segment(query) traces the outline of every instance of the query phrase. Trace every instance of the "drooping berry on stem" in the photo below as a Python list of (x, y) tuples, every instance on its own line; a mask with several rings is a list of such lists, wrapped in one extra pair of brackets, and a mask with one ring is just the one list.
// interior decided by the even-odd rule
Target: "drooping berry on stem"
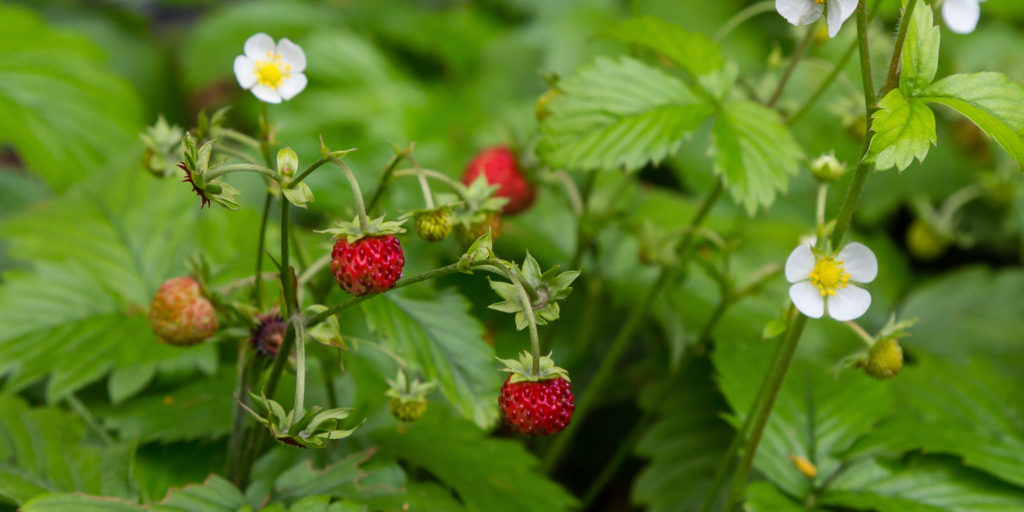
[(216, 312), (211, 302), (203, 295), (200, 283), (192, 277), (175, 277), (164, 282), (155, 294), (147, 316), (152, 330), (163, 342), (171, 345), (184, 346), (196, 344), (210, 337), (219, 328)]
[(509, 199), (502, 209), (502, 213), (511, 215), (525, 210), (533, 204), (536, 194), (534, 187), (524, 177), (514, 153), (507, 146), (493, 146), (481, 150), (469, 163), (462, 177), (462, 182), (468, 186), (482, 174), (490, 184), (499, 186), (495, 196)]

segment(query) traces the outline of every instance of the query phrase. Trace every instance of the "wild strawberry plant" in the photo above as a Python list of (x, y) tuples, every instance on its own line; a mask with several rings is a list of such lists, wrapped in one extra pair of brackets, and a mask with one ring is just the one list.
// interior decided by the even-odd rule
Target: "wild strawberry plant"
[(395, 0), (376, 5), (319, 5), (268, 1), (202, 9), (197, 22), (169, 2), (158, 12), (0, 6), (0, 198), (0, 510), (50, 511), (587, 510), (1024, 510), (1024, 425), (1015, 395), (1021, 366), (1024, 207), (1019, 169), (1024, 153), (1024, 77), (1013, 65), (1019, 34), (1009, 21), (1024, 8), (965, 0), (782, 0), (758, 3), (642, 2), (628, 10), (605, 2), (493, 2), (454, 7)]

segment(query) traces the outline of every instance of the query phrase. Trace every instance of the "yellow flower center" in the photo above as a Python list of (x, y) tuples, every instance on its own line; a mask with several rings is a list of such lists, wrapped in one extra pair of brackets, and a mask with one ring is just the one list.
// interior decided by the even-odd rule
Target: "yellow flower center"
[(834, 296), (837, 289), (846, 287), (851, 276), (844, 269), (842, 260), (836, 260), (830, 256), (821, 258), (817, 261), (813, 270), (809, 275), (810, 282), (819, 289), (822, 296)]
[(826, 2), (826, 0), (815, 0), (815, 3), (819, 5), (824, 5)]
[(281, 83), (285, 79), (289, 78), (291, 66), (283, 63), (280, 54), (266, 52), (266, 60), (256, 60), (255, 65), (254, 73), (257, 77), (259, 84), (268, 86), (272, 89), (276, 89)]

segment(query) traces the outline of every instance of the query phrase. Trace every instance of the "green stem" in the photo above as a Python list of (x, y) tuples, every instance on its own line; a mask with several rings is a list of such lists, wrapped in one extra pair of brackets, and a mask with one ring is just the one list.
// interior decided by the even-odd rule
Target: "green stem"
[(368, 230), (369, 222), (366, 211), (366, 208), (358, 181), (350, 167), (346, 163), (339, 159), (333, 157), (332, 161), (342, 170), (350, 185), (357, 209), (360, 227), (364, 231)]
[(897, 87), (899, 79), (900, 69), (900, 63), (902, 52), (909, 26), (909, 20), (912, 15), (918, 0), (908, 0), (905, 10), (901, 19), (899, 31), (894, 46), (890, 61), (887, 78), (882, 90), (878, 96), (884, 97), (887, 93)]
[(392, 174), (402, 160), (410, 154), (410, 149), (399, 151), (398, 150), (389, 162), (381, 176), (380, 180), (374, 194), (367, 205), (368, 211), (373, 211), (381, 198), (388, 185), (391, 178)]
[(273, 199), (273, 194), (268, 190), (266, 193), (263, 208), (259, 230), (256, 257), (256, 267), (254, 277), (254, 288), (253, 293), (257, 309), (262, 311), (263, 307), (263, 274), (262, 270), (263, 266), (265, 248), (266, 232), (269, 214)]
[(248, 163), (238, 163), (220, 166), (204, 175), (203, 177), (208, 182), (221, 176), (235, 172), (253, 172), (261, 174), (279, 182), (282, 177), (280, 174), (270, 168), (259, 165)]
[(417, 177), (426, 208), (432, 210), (435, 208), (435, 204), (431, 189), (426, 176), (420, 168), (421, 172), (417, 173)]
[(73, 393), (68, 395), (65, 399), (78, 416), (80, 416), (91, 429), (98, 435), (105, 445), (110, 446), (116, 443), (103, 428), (97, 419), (91, 413), (85, 405)]
[(578, 217), (582, 216), (584, 207), (581, 193), (575, 183), (565, 170), (560, 169), (555, 172), (555, 175), (564, 188), (571, 207), (574, 214)]
[(828, 188), (830, 186), (826, 183), (822, 183), (818, 186), (816, 206), (816, 227), (818, 240), (821, 240), (825, 235), (825, 230), (826, 208)]
[[(560, 434), (545, 457), (543, 466), (545, 471), (549, 473), (554, 470), (562, 455), (572, 441), (580, 426), (585, 420), (617, 369), (619, 361), (637, 329), (643, 322), (654, 299), (671, 278), (674, 272), (669, 267), (663, 267), (658, 276), (636, 306), (601, 360), (600, 366), (578, 402), (574, 414), (574, 420), (567, 429)], [(691, 252), (694, 228), (701, 225), (724, 188), (722, 180), (718, 179), (706, 196), (691, 220), (688, 231), (681, 242), (680, 251), (680, 267), (684, 267)]]
[(274, 167), (274, 162), (272, 157), (271, 138), (272, 132), (269, 119), (267, 103), (260, 102), (261, 113), (259, 122), (260, 126), (260, 139), (258, 148), (266, 163), (267, 167)]
[(438, 171), (424, 168), (418, 169), (404, 169), (393, 172), (392, 177), (414, 176), (418, 177), (422, 175), (428, 178), (437, 180), (445, 184), (453, 191), (464, 201), (472, 207), (475, 207), (468, 196), (465, 187), (461, 183)]
[(310, 174), (318, 168), (327, 163), (332, 159), (327, 159), (321, 158), (312, 164), (306, 169), (301, 173), (293, 179), (289, 181), (289, 185), (293, 185), (298, 183), (302, 181)]
[(258, 159), (245, 152), (226, 145), (217, 145), (215, 150), (245, 161), (246, 162), (255, 165), (259, 165), (260, 163)]
[(845, 323), (856, 335), (870, 347), (875, 344), (875, 338), (866, 331), (858, 324), (853, 320), (845, 322)]
[(241, 467), (242, 447), (246, 430), (245, 425), (245, 417), (246, 413), (243, 406), (247, 399), (248, 384), (250, 365), (249, 351), (247, 349), (247, 341), (241, 339), (238, 344), (238, 355), (236, 365), (236, 380), (234, 390), (234, 394), (236, 401), (234, 405), (231, 434), (229, 439), (227, 475), (230, 480), (237, 484), (238, 472)]
[(773, 107), (779, 99), (795, 68), (802, 57), (803, 57), (813, 40), (815, 31), (815, 23), (807, 28), (807, 32), (794, 51), (787, 66), (784, 71), (776, 88), (766, 104), (769, 107)]
[(747, 419), (751, 424), (748, 440), (744, 449), (742, 458), (734, 474), (727, 503), (726, 510), (732, 510), (734, 505), (738, 503), (742, 496), (763, 432), (777, 396), (794, 355), (798, 344), (807, 321), (807, 317), (795, 312), (790, 321), (785, 338), (778, 348), (775, 358), (761, 388), (765, 398), (759, 402), (752, 415), (748, 415)]
[[(468, 270), (463, 262), (457, 262), (452, 264), (415, 275), (406, 277), (399, 279), (389, 291), (420, 282), (453, 274)], [(377, 295), (372, 294), (361, 296), (351, 296), (341, 303), (330, 307), (326, 310), (310, 317), (306, 323), (307, 328), (312, 327), (332, 316), (354, 305), (371, 298)], [(492, 263), (488, 262), (477, 262), (469, 265), (469, 268), (479, 268)]]
[(738, 12), (717, 30), (712, 38), (716, 42), (720, 42), (737, 27), (746, 21), (760, 14), (775, 11), (775, 0), (769, 0), (754, 4)]
[(857, 31), (859, 55), (866, 114), (869, 120), (876, 101), (870, 58), (870, 53), (868, 43), (867, 21), (865, 0), (860, 0), (856, 11), (857, 19)]
[(224, 128), (217, 129), (217, 134), (241, 143), (257, 151), (261, 151), (261, 146), (259, 141), (247, 135), (232, 129)]
[(293, 418), (301, 418), (305, 412), (304, 407), (306, 372), (306, 353), (304, 328), (301, 324), (297, 317), (293, 317), (297, 319), (293, 322), (297, 340), (295, 348), (296, 354), (296, 378), (293, 409), (294, 413)]
[(510, 269), (505, 269), (507, 277), (513, 282), (518, 292), (529, 326), (529, 332), (531, 343), (531, 350), (533, 358), (533, 365), (532, 372), (534, 376), (540, 376), (540, 348), (535, 315), (532, 302), (529, 295), (523, 285), (516, 272)]
[(600, 171), (595, 170), (588, 173), (581, 192), (581, 211), (577, 218), (576, 235), (576, 248), (569, 268), (575, 269), (580, 268), (586, 249), (591, 245), (591, 241), (585, 229), (587, 220), (589, 217), (589, 208), (590, 198), (595, 187), (597, 176)]

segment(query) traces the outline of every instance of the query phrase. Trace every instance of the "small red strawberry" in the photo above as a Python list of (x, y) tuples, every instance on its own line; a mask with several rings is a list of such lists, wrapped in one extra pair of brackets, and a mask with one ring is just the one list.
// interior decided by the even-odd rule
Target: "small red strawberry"
[(193, 345), (210, 337), (219, 328), (215, 309), (209, 300), (203, 295), (200, 283), (191, 277), (175, 277), (163, 283), (154, 296), (148, 315), (148, 319), (152, 330), (162, 341), (171, 345), (182, 346)]
[(575, 407), (567, 372), (563, 369), (556, 367), (550, 357), (541, 357), (539, 375), (532, 372), (532, 356), (524, 351), (519, 361), (509, 360), (501, 360), (508, 367), (503, 370), (511, 373), (502, 386), (498, 402), (504, 422), (517, 434), (532, 436), (545, 436), (559, 433), (569, 424)]
[(524, 177), (515, 156), (507, 146), (493, 146), (482, 150), (470, 161), (462, 177), (462, 182), (468, 186), (482, 174), (490, 184), (499, 185), (496, 196), (508, 199), (508, 203), (503, 207), (502, 212), (506, 214), (514, 214), (529, 208), (535, 200), (535, 191), (533, 187)]
[(380, 236), (367, 236), (351, 242), (344, 237), (337, 239), (332, 252), (331, 269), (339, 286), (348, 293), (357, 296), (383, 292), (393, 287), (395, 283), (401, 276), (405, 261), (401, 245), (392, 234)]

